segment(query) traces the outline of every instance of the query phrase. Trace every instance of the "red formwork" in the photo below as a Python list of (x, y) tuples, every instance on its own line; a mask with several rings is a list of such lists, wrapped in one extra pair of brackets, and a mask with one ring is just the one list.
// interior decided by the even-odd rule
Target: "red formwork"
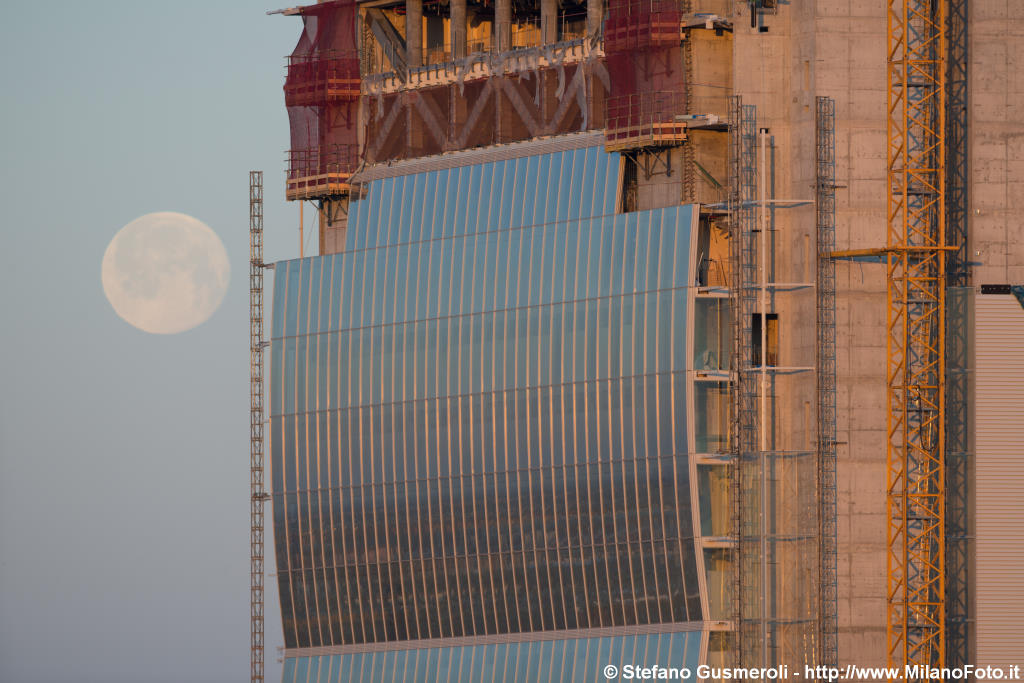
[(361, 84), (358, 53), (354, 50), (333, 50), (322, 54), (289, 56), (285, 89), (286, 105), (291, 106), (315, 106), (333, 102), (355, 101), (359, 99)]
[(687, 112), (684, 58), (681, 42), (685, 37), (681, 30), (682, 10), (679, 0), (610, 0), (604, 29), (606, 62), (611, 85), (606, 102), (606, 146), (610, 151), (634, 148), (669, 146), (679, 144), (686, 138), (686, 126), (675, 119)]
[(358, 141), (358, 110), (361, 84), (358, 52), (356, 48), (357, 9), (355, 0), (334, 0), (330, 2), (299, 8), (303, 23), (303, 31), (295, 48), (289, 57), (284, 91), (291, 132), (286, 193), (289, 199), (328, 196), (348, 191), (348, 180), (359, 164)]
[(675, 45), (678, 46), (681, 39), (681, 21), (683, 12), (679, 0), (609, 0), (607, 14), (604, 26), (604, 41), (606, 53)]
[[(292, 136), (288, 159), (287, 196), (291, 199), (326, 197), (347, 192), (349, 178), (364, 160), (370, 163), (428, 155), (465, 148), (516, 141), (536, 136), (604, 127), (609, 150), (675, 145), (685, 140), (685, 125), (676, 119), (686, 112), (681, 0), (609, 0), (604, 37), (606, 80), (596, 76), (603, 70), (599, 61), (541, 69), (528, 81), (515, 75), (496, 75), (484, 79), (371, 96), (364, 109), (365, 120), (360, 122), (361, 85), (357, 38), (358, 14), (356, 0), (334, 0), (297, 9), (303, 20), (303, 32), (289, 60), (284, 91)], [(365, 126), (365, 148), (359, 149), (359, 125)]]

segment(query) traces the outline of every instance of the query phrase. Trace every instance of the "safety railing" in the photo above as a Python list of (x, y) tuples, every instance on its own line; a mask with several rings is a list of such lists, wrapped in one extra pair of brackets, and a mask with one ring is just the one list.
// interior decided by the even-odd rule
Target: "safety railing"
[(679, 144), (686, 139), (686, 126), (675, 117), (685, 112), (685, 98), (683, 93), (675, 91), (657, 91), (626, 94), (609, 97), (606, 102), (606, 146), (610, 149), (632, 148), (654, 146), (667, 146)]
[(359, 165), (358, 147), (354, 144), (335, 144), (311, 149), (288, 151), (288, 167), (286, 185), (286, 197), (291, 200), (340, 194), (348, 191), (350, 178)]
[(331, 101), (356, 100), (360, 93), (359, 53), (355, 50), (333, 51), (289, 57), (285, 87), (286, 104), (290, 106), (307, 106), (325, 103)]

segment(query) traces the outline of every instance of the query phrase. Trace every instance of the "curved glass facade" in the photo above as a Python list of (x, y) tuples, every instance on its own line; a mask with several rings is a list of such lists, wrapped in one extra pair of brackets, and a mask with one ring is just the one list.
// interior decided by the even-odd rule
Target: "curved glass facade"
[(696, 669), (700, 652), (701, 632), (658, 634), (491, 644), (477, 646), (388, 651), (292, 658), (286, 660), (283, 675), (285, 681), (297, 683), (359, 683), (366, 681), (385, 683), (543, 683), (589, 683), (606, 680), (605, 667), (611, 664), (621, 671), (627, 665), (650, 668), (654, 666)]
[[(420, 640), (545, 632), (703, 621), (691, 497), (687, 409), (688, 307), (694, 212), (689, 206), (615, 215), (619, 157), (589, 148), (374, 181), (351, 209), (345, 253), (276, 264), (273, 304), (270, 398), (272, 485), (278, 575), (287, 648), (345, 647)], [(402, 652), (360, 654), (359, 666), (407, 666), (416, 656)], [(590, 673), (580, 640), (543, 641)], [(695, 649), (700, 634), (659, 634), (656, 647)], [(526, 674), (493, 680), (547, 680)], [(535, 644), (509, 644), (505, 656), (521, 649)], [(450, 680), (411, 676), (394, 680)], [(310, 675), (285, 680), (328, 680)], [(375, 675), (351, 680), (392, 680)]]

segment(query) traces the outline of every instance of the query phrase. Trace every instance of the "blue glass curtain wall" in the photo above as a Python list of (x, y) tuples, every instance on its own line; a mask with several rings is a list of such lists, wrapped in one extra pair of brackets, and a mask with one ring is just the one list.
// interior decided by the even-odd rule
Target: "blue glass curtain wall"
[(366, 197), (351, 204), (345, 251), (458, 236), (615, 214), (620, 155), (606, 153), (599, 146), (584, 149), (506, 160), (383, 179), (370, 183)]
[[(611, 665), (622, 671), (624, 666), (688, 668), (692, 673), (697, 669), (701, 639), (701, 632), (673, 633), (517, 643), (504, 643), (459, 647), (290, 658), (285, 660), (283, 683), (353, 683), (367, 681), (383, 683), (588, 683), (606, 680), (605, 666)], [(697, 680), (694, 672), (690, 679)]]
[[(279, 263), (275, 272), (270, 379), (272, 487), (278, 573), (287, 648), (701, 620), (686, 452), (686, 329), (692, 207), (614, 215), (617, 156), (592, 148), (374, 182), (350, 213), (348, 253)], [(561, 177), (566, 188), (538, 179)]]

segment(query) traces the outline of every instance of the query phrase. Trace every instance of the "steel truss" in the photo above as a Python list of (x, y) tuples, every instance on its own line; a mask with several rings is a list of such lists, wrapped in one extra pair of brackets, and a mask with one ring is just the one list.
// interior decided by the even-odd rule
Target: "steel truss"
[(266, 497), (264, 490), (263, 325), (263, 175), (261, 171), (251, 171), (249, 175), (250, 245), (249, 293), (250, 313), (250, 570), (250, 679), (252, 683), (262, 682), (264, 678), (264, 504)]
[(817, 246), (816, 289), (817, 453), (819, 553), (819, 592), (821, 628), (821, 648), (819, 660), (822, 665), (836, 666), (838, 653), (837, 631), (837, 524), (836, 437), (837, 433), (836, 362), (836, 267), (831, 255), (835, 247), (835, 103), (832, 98), (816, 97), (816, 223)]
[[(695, 151), (691, 139), (687, 139), (682, 148), (682, 159), (683, 173), (681, 202), (686, 203), (693, 203), (696, 199)], [(691, 107), (693, 100), (693, 63), (694, 55), (692, 37), (687, 34), (682, 46), (685, 75), (684, 80), (686, 112), (691, 113)], [(680, 9), (684, 15), (689, 15), (692, 11), (692, 0), (680, 0)]]
[(749, 606), (758, 604), (757, 584), (751, 581), (746, 559), (761, 551), (757, 542), (757, 512), (748, 508), (758, 503), (748, 493), (748, 461), (757, 458), (758, 444), (756, 375), (749, 369), (752, 350), (752, 319), (756, 306), (755, 288), (756, 270), (754, 237), (756, 184), (755, 160), (756, 128), (756, 107), (744, 105), (738, 95), (729, 99), (729, 162), (728, 206), (730, 226), (731, 300), (733, 316), (735, 380), (731, 394), (731, 448), (733, 459), (733, 534), (737, 540), (734, 573), (733, 605), (737, 664), (743, 665), (758, 655), (751, 651), (761, 640), (759, 634), (749, 632)]
[(970, 576), (970, 508), (972, 464), (969, 431), (969, 340), (968, 311), (970, 278), (967, 231), (968, 203), (967, 111), (968, 99), (968, 61), (967, 0), (949, 0), (947, 23), (948, 47), (946, 95), (946, 224), (947, 244), (953, 246), (947, 266), (947, 284), (952, 289), (947, 292), (946, 399), (946, 637), (946, 666), (957, 667), (967, 665), (971, 638), (969, 582)]
[(737, 551), (735, 562), (735, 581), (737, 656), (739, 666), (763, 665), (769, 648), (767, 616), (762, 608), (768, 587), (762, 584), (760, 565), (765, 538), (761, 523), (760, 449), (758, 425), (758, 375), (753, 366), (753, 319), (757, 309), (757, 252), (756, 233), (757, 219), (756, 106), (743, 104), (740, 96), (730, 98), (729, 139), (729, 203), (731, 230), (730, 241), (735, 377), (732, 393), (732, 423)]
[(945, 309), (946, 282), (945, 177), (945, 73), (947, 0), (888, 0), (888, 52), (887, 75), (888, 104), (887, 359), (887, 516), (888, 524), (887, 657), (889, 666), (918, 665), (942, 666), (945, 662)]
[[(780, 283), (775, 281), (774, 252), (769, 234), (773, 229), (773, 211), (805, 205), (810, 201), (775, 199), (767, 176), (773, 147), (768, 129), (757, 130), (756, 109), (735, 97), (730, 100), (729, 147), (730, 290), (733, 319), (735, 372), (731, 395), (731, 443), (733, 474), (733, 533), (736, 539), (734, 589), (735, 658), (740, 667), (817, 664), (821, 603), (818, 591), (820, 538), (815, 450), (780, 450), (774, 422), (776, 378), (781, 374), (809, 372), (815, 368), (782, 366), (768, 354), (767, 325), (777, 294), (786, 291), (810, 291), (811, 283)], [(753, 336), (755, 318), (760, 320), (759, 348)]]

